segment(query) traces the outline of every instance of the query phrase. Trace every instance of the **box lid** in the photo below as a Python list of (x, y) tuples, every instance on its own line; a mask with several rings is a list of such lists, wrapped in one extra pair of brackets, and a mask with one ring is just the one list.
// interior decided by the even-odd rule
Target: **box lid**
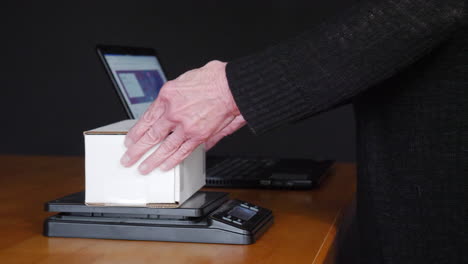
[(98, 128), (83, 132), (85, 136), (86, 135), (114, 135), (112, 134), (121, 135), (126, 135), (129, 130), (133, 127), (138, 120), (132, 119), (128, 119), (130, 120), (124, 120), (119, 122), (104, 126)]

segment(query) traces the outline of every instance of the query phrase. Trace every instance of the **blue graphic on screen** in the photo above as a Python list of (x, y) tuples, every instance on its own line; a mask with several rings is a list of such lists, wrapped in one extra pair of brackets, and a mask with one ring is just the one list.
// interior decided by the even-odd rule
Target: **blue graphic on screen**
[(116, 71), (117, 75), (122, 86), (129, 100), (132, 104), (148, 102), (155, 100), (158, 95), (160, 90), (164, 83), (164, 82), (160, 74), (157, 70), (127, 70), (123, 71)]

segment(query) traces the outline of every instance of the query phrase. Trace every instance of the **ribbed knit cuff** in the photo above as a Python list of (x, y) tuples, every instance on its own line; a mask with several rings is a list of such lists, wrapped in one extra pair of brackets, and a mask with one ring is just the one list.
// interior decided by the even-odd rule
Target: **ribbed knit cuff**
[(299, 119), (306, 114), (307, 106), (305, 96), (302, 91), (294, 87), (285, 77), (280, 64), (267, 52), (263, 52), (255, 55), (244, 57), (228, 63), (226, 67), (226, 73), (230, 89), (237, 105), (248, 125), (255, 134), (260, 134), (280, 125)]

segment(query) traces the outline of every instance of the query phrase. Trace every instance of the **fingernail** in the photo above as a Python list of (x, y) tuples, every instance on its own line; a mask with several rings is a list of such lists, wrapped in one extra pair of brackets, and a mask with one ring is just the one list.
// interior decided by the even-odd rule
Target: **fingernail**
[(127, 137), (125, 137), (124, 144), (127, 148), (131, 146), (132, 144), (133, 146), (133, 140), (131, 138)]
[(141, 165), (140, 165), (138, 169), (141, 174), (145, 175), (149, 172), (148, 169), (148, 165), (144, 164), (143, 164)]
[(122, 165), (126, 166), (128, 165), (130, 161), (130, 157), (126, 154), (124, 154), (121, 159), (120, 161)]

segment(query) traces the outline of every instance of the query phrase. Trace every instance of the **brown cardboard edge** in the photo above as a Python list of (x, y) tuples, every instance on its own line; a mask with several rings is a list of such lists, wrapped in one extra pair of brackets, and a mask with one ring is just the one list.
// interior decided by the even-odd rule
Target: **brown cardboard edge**
[(86, 206), (102, 207), (106, 206), (106, 204), (104, 203), (85, 203)]
[(126, 135), (127, 133), (127, 131), (95, 131), (86, 131), (82, 133), (85, 135)]
[(177, 202), (175, 203), (149, 203), (145, 205), (149, 208), (177, 208), (181, 205)]
[(137, 207), (156, 208), (177, 208), (181, 205), (177, 202), (173, 203), (148, 203), (144, 205), (143, 204), (140, 206), (129, 205), (114, 203), (86, 203), (84, 204), (88, 206), (101, 207), (113, 207), (117, 206), (122, 207)]

